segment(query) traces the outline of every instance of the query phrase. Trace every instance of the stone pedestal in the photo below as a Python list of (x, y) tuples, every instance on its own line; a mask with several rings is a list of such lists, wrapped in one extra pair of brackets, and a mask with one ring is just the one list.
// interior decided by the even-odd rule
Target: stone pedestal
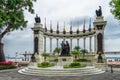
[(40, 63), (44, 62), (44, 58), (40, 55), (36, 53), (35, 53), (33, 57), (36, 59), (33, 61), (32, 62), (32, 59), (30, 63)]
[(44, 62), (44, 58), (42, 56), (38, 55), (36, 58), (36, 62), (39, 63), (40, 63)]
[(98, 17), (96, 17), (96, 21), (94, 22), (99, 22), (104, 21), (104, 17), (102, 16)]
[(28, 66), (33, 67), (37, 67), (37, 62), (30, 62)]
[(57, 65), (60, 66), (68, 65), (73, 62), (73, 57), (68, 57), (70, 56), (66, 57), (67, 56), (64, 57), (63, 55), (62, 57), (58, 57), (58, 61)]
[(98, 58), (99, 54), (95, 54), (94, 63), (93, 65), (96, 66), (96, 67), (106, 71), (108, 66), (107, 64), (107, 60), (105, 56), (105, 54), (101, 54), (102, 58), (102, 62), (100, 62), (102, 63), (98, 62)]

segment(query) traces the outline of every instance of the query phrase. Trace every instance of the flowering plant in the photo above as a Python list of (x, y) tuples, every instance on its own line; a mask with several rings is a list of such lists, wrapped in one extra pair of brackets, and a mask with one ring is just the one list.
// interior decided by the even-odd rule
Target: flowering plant
[(12, 65), (14, 63), (11, 61), (3, 61), (5, 62), (0, 62), (0, 65)]

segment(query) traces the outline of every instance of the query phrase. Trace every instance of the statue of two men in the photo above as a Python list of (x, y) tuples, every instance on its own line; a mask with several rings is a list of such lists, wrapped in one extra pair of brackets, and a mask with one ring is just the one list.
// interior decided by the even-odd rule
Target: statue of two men
[(69, 56), (70, 54), (70, 47), (68, 42), (67, 40), (65, 45), (64, 41), (62, 41), (61, 46), (61, 55), (59, 56)]

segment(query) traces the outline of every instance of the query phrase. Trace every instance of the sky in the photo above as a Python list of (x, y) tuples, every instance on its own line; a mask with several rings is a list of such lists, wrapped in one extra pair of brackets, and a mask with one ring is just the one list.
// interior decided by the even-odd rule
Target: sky
[[(15, 56), (16, 52), (20, 55), (26, 52), (24, 51), (26, 51), (29, 53), (33, 53), (33, 31), (30, 29), (35, 26), (34, 25), (35, 21), (33, 20), (37, 13), (39, 17), (40, 15), (41, 20), (41, 24), (43, 24), (44, 26), (45, 20), (46, 17), (46, 21), (47, 27), (49, 30), (50, 22), (51, 20), (52, 22), (52, 27), (55, 31), (56, 29), (57, 21), (59, 21), (60, 30), (62, 30), (65, 22), (66, 30), (69, 31), (70, 23), (71, 22), (72, 22), (73, 30), (74, 31), (76, 30), (78, 26), (78, 21), (79, 23), (79, 29), (83, 30), (82, 29), (84, 18), (86, 22), (86, 29), (88, 29), (89, 21), (90, 17), (91, 19), (91, 21), (94, 22), (96, 17), (95, 14), (95, 10), (98, 9), (99, 6), (102, 6), (102, 15), (104, 16), (104, 20), (107, 21), (107, 25), (106, 26), (104, 36), (105, 34), (105, 51), (120, 51), (120, 30), (119, 32), (120, 28), (119, 25), (120, 25), (119, 21), (115, 19), (113, 15), (110, 12), (111, 7), (110, 9), (109, 2), (112, 0), (37, 0), (36, 4), (35, 2), (34, 4), (35, 14), (31, 14), (25, 11), (24, 13), (25, 15), (25, 19), (28, 20), (27, 29), (26, 27), (23, 31), (19, 30), (9, 33), (5, 36), (3, 40), (4, 46), (4, 52), (6, 56)], [(47, 52), (49, 52), (49, 39), (47, 39)], [(56, 46), (56, 43), (54, 39), (53, 42), (53, 50)], [(87, 38), (87, 49), (89, 49), (88, 40)], [(76, 42), (74, 39), (73, 42), (74, 47)], [(81, 40), (80, 43), (81, 46), (83, 44)], [(92, 26), (93, 28), (93, 24), (91, 22)], [(94, 45), (94, 43), (91, 44)], [(60, 41), (59, 44), (61, 43)]]

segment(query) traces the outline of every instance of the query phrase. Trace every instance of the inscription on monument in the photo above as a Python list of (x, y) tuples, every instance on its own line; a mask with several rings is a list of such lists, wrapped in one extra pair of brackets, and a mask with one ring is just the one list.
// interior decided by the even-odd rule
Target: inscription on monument
[(66, 58), (63, 58), (62, 61), (66, 61)]

